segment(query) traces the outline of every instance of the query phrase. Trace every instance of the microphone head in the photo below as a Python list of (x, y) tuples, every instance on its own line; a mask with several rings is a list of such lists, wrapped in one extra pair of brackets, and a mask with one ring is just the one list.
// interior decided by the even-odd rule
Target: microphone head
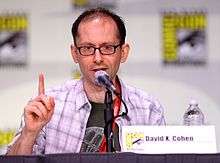
[(116, 89), (113, 84), (109, 76), (105, 71), (101, 70), (100, 70), (96, 72), (95, 73), (95, 79), (96, 79), (95, 81), (98, 85), (106, 87), (106, 88), (111, 90), (113, 91), (117, 90)]
[(109, 79), (109, 75), (104, 71), (102, 70), (98, 70), (100, 71), (96, 71), (95, 74), (95, 81), (98, 85), (103, 86), (105, 86), (105, 83), (104, 85), (106, 77), (108, 79)]
[(102, 76), (107, 76), (109, 79), (109, 76), (105, 71), (101, 70), (97, 71), (95, 73), (95, 78), (97, 79)]

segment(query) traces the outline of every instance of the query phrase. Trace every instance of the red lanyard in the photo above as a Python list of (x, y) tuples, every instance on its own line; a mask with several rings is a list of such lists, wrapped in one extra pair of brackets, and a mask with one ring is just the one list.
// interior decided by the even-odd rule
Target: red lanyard
[[(115, 100), (114, 98), (113, 109), (114, 113), (114, 117), (118, 116), (119, 114), (121, 103), (121, 102), (120, 98), (116, 96)], [(104, 135), (103, 136), (102, 141), (99, 147), (99, 152), (104, 153), (102, 152), (106, 152), (106, 147), (107, 149), (106, 143), (106, 139)], [(121, 88), (120, 83), (118, 78), (116, 78), (116, 92), (121, 93)], [(114, 131), (116, 124), (114, 120), (112, 127), (112, 128)]]

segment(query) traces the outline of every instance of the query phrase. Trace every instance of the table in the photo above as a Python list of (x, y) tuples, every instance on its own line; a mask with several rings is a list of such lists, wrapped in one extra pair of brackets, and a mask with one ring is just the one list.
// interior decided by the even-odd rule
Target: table
[(123, 153), (107, 153), (103, 154), (95, 153), (76, 153), (74, 154), (52, 154), (32, 156), (28, 155), (29, 156), (0, 156), (0, 163), (220, 163), (220, 153), (214, 154), (145, 154)]

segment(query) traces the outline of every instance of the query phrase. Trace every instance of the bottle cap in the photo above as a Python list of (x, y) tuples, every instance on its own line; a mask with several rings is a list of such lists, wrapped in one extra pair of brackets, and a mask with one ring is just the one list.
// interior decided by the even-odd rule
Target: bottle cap
[(191, 99), (189, 104), (192, 105), (198, 105), (198, 103), (195, 99)]

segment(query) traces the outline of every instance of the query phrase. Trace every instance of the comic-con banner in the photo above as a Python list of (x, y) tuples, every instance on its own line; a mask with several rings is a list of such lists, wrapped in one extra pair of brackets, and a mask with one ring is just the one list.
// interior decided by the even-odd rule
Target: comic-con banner
[(0, 66), (10, 65), (11, 66), (22, 66), (27, 64), (28, 50), (28, 40), (27, 36), (28, 22), (27, 15), (23, 13), (0, 13)]
[(0, 155), (5, 153), (7, 149), (7, 145), (11, 142), (15, 134), (15, 129), (11, 129), (3, 130), (0, 129)]
[[(3, 66), (23, 66), (27, 64), (28, 50), (28, 36), (27, 38), (28, 32), (28, 22), (27, 15), (23, 13), (0, 13), (0, 68)], [(5, 128), (0, 128), (0, 154), (3, 154), (6, 149), (8, 143), (11, 142), (15, 132), (15, 129)]]
[(207, 61), (208, 56), (207, 52), (206, 39), (206, 33), (207, 23), (206, 12), (202, 11), (183, 11), (179, 12), (163, 11), (162, 13), (162, 17), (163, 49), (163, 63), (168, 64), (199, 64), (204, 65)]
[(100, 6), (98, 7), (103, 7), (113, 9), (117, 7), (117, 0), (71, 0), (73, 8), (75, 9), (82, 8), (90, 8)]

